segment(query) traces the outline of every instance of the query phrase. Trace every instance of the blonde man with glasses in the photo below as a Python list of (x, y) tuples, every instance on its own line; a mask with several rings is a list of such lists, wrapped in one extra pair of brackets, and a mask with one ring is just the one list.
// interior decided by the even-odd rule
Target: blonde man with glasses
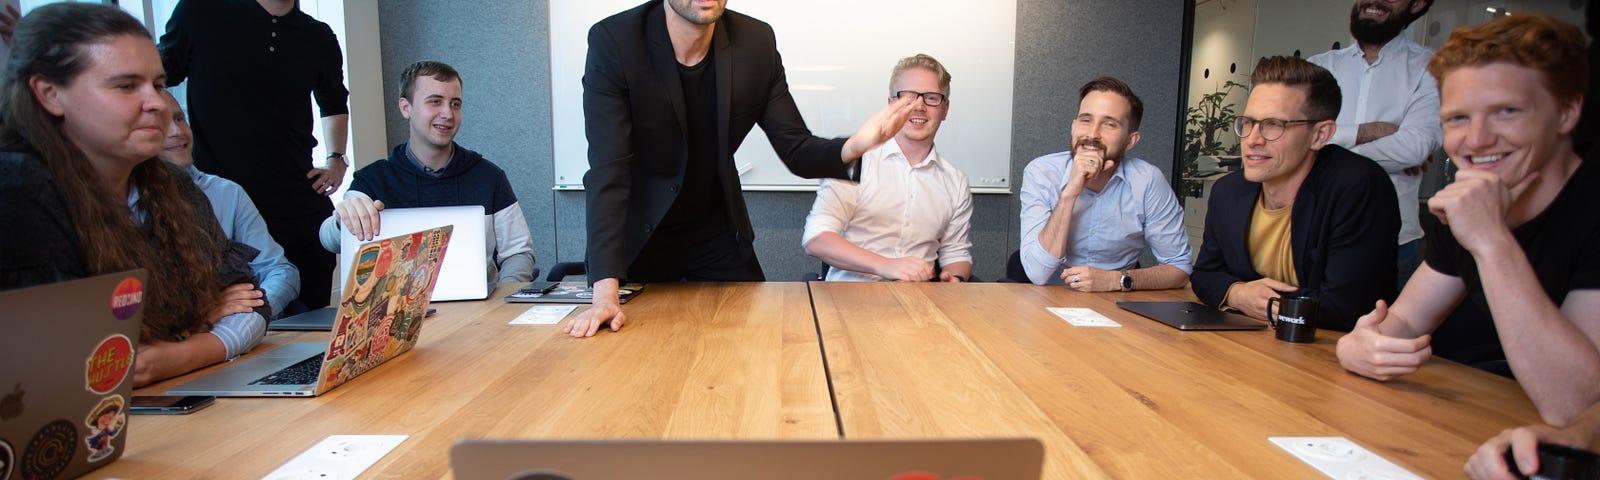
[(1243, 170), (1217, 180), (1210, 198), (1203, 242), (1191, 279), (1194, 294), (1205, 303), (1264, 320), (1268, 299), (1306, 297), (1320, 302), (1319, 328), (1349, 331), (1376, 300), (1392, 298), (1395, 287), (1396, 238), (1400, 225), (1397, 201), (1386, 172), (1371, 160), (1331, 144), (1341, 103), (1340, 88), (1329, 71), (1296, 57), (1270, 57), (1258, 62), (1251, 78), (1252, 86), (1245, 109), (1234, 126), (1241, 140)]
[(972, 207), (969, 183), (964, 173), (937, 152), (933, 139), (949, 111), (950, 74), (936, 59), (923, 53), (900, 60), (891, 73), (889, 104), (908, 98), (915, 99), (910, 116), (894, 138), (867, 152), (861, 159), (858, 181), (823, 180), (805, 225), (802, 244), (807, 253), (823, 260), (830, 266), (824, 278), (829, 281), (931, 281), (958, 282), (970, 279), (971, 263), (969, 232)]

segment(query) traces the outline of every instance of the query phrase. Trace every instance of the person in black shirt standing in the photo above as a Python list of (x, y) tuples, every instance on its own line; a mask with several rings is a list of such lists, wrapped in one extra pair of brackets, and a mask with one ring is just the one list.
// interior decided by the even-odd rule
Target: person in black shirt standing
[[(326, 196), (338, 189), (347, 167), (343, 157), (348, 129), (348, 92), (343, 83), (342, 54), (330, 27), (299, 10), (294, 0), (180, 0), (158, 45), (169, 87), (187, 81), (188, 110), (194, 131), (195, 166), (241, 184), (261, 211), (271, 234), (302, 273), (301, 301), (307, 308), (318, 308), (329, 303), (334, 257), (320, 246), (317, 229), (333, 208)], [(316, 98), (329, 151), (325, 166), (315, 166), (310, 155), (315, 144), (310, 113), (312, 93)]]
[(620, 281), (673, 281), (686, 280), (757, 281), (765, 279), (752, 246), (753, 234), (732, 155), (752, 127), (759, 123), (780, 158), (794, 174), (809, 178), (846, 178), (847, 168), (866, 152), (894, 136), (907, 121), (916, 96), (896, 101), (874, 115), (849, 139), (820, 139), (809, 132), (790, 94), (772, 28), (759, 20), (725, 9), (726, 0), (653, 0), (598, 22), (589, 31), (583, 98), (590, 168), (584, 179), (587, 196), (587, 273), (595, 288), (593, 306), (565, 327), (568, 334), (589, 337), (607, 323), (615, 331), (625, 322), (616, 296)]

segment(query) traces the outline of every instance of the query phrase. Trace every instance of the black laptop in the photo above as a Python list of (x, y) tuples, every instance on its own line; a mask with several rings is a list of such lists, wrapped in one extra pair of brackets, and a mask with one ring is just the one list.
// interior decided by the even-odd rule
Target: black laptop
[(1225, 312), (1213, 307), (1191, 302), (1116, 302), (1119, 307), (1181, 330), (1190, 331), (1223, 330), (1261, 330), (1267, 328), (1267, 323), (1238, 314)]

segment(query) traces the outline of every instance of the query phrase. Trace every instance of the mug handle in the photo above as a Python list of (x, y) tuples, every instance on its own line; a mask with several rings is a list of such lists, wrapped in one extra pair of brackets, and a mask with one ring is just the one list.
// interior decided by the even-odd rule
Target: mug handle
[(1279, 322), (1275, 321), (1275, 316), (1273, 313), (1274, 309), (1274, 305), (1280, 301), (1280, 297), (1269, 298), (1266, 315), (1269, 326), (1276, 331)]

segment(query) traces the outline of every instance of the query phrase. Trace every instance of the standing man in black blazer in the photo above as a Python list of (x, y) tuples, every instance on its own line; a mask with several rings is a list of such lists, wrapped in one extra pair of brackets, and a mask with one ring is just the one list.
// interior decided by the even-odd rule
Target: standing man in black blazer
[(790, 171), (806, 178), (847, 178), (850, 165), (867, 151), (893, 137), (908, 119), (915, 96), (899, 100), (876, 114), (849, 139), (824, 139), (811, 135), (791, 97), (771, 26), (725, 8), (726, 0), (652, 0), (598, 22), (589, 31), (583, 97), (590, 168), (584, 179), (587, 196), (587, 271), (595, 293), (592, 307), (569, 324), (564, 331), (576, 337), (593, 336), (603, 324), (617, 331), (625, 321), (618, 302), (618, 284), (626, 281), (764, 281), (753, 247), (753, 234), (732, 156), (753, 125), (759, 124)]
[(1258, 62), (1251, 78), (1252, 86), (1243, 115), (1235, 122), (1235, 132), (1240, 135), (1244, 169), (1216, 181), (1209, 202), (1203, 243), (1190, 281), (1197, 297), (1209, 304), (1264, 319), (1268, 298), (1306, 296), (1320, 301), (1320, 328), (1350, 331), (1357, 317), (1378, 299), (1392, 299), (1395, 291), (1396, 237), (1400, 226), (1397, 200), (1387, 174), (1374, 161), (1328, 143), (1335, 132), (1342, 97), (1335, 78), (1325, 69), (1295, 57), (1270, 57)]

